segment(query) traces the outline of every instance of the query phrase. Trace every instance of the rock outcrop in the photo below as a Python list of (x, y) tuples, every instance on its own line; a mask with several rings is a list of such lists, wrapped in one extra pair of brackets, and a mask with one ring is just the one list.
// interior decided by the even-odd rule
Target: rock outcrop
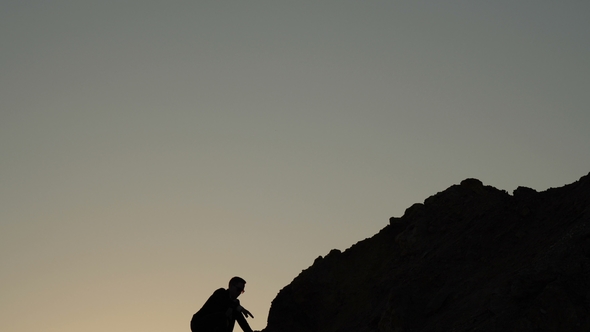
[(359, 242), (343, 252), (334, 249), (324, 257), (318, 257), (311, 266), (280, 291), (272, 303), (265, 332), (355, 332), (374, 331), (387, 332), (418, 331), (590, 331), (590, 174), (572, 184), (540, 192), (519, 186), (511, 195), (474, 179), (468, 179), (409, 208), (401, 218), (391, 218), (389, 224), (373, 237)]

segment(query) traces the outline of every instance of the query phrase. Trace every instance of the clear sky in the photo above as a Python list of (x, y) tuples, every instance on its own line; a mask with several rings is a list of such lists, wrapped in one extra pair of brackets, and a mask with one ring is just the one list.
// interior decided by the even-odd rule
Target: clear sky
[(386, 227), (390, 216), (402, 216), (406, 208), (470, 176), (510, 193), (522, 184), (540, 191), (573, 182), (590, 171), (590, 1), (302, 1), (1, 1), (0, 9), (0, 332), (124, 332), (189, 331), (189, 319), (216, 288), (223, 287), (236, 274), (248, 281), (241, 303), (253, 313), (252, 328), (263, 329), (271, 302), (281, 288), (332, 248), (343, 250)]

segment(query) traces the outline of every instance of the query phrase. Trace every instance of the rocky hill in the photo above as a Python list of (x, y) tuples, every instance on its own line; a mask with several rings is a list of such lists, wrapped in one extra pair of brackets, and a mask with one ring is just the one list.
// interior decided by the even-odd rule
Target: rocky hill
[(408, 208), (402, 218), (391, 218), (389, 224), (374, 236), (359, 242), (343, 252), (334, 249), (324, 257), (318, 257), (311, 266), (280, 291), (272, 303), (265, 332), (464, 331), (590, 331), (590, 174), (572, 184), (539, 192), (521, 186), (511, 195), (474, 179), (468, 179)]

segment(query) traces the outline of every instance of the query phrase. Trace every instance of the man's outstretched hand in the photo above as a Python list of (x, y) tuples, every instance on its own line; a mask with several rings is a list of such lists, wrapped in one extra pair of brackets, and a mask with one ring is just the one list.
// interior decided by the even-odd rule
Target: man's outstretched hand
[(242, 307), (242, 311), (241, 311), (244, 315), (247, 319), (249, 315), (251, 317), (253, 318), (254, 316), (246, 309)]

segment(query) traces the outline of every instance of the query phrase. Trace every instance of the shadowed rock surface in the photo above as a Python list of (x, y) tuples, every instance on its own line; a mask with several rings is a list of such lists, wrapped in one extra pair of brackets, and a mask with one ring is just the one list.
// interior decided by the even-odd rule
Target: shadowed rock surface
[(389, 224), (374, 236), (359, 242), (343, 252), (334, 249), (324, 257), (318, 257), (311, 266), (280, 291), (272, 303), (265, 332), (408, 331), (590, 331), (590, 174), (572, 184), (539, 192), (521, 186), (511, 195), (474, 179), (468, 179), (408, 208), (402, 218), (391, 218)]

